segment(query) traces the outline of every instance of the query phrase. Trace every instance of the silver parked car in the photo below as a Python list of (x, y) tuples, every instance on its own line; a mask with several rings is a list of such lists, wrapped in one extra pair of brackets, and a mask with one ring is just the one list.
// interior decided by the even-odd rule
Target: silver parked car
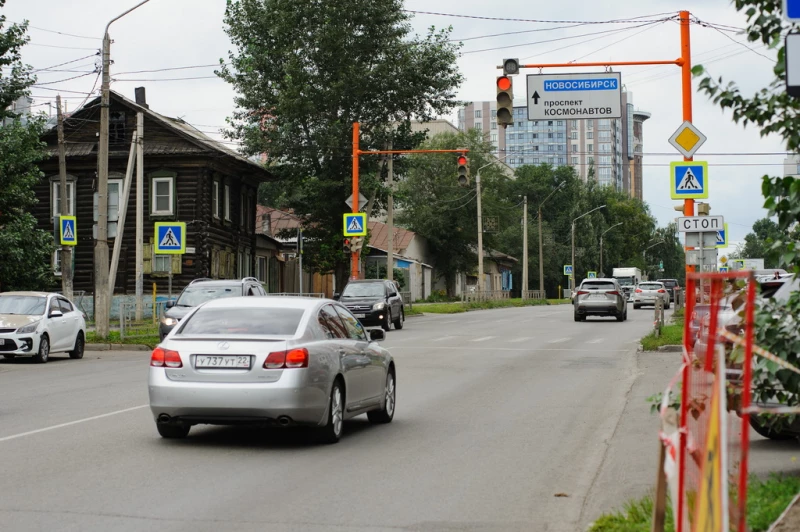
[(396, 401), (396, 368), (391, 354), (376, 343), (386, 337), (382, 329), (366, 330), (346, 308), (332, 300), (296, 297), (235, 297), (209, 301), (192, 310), (152, 353), (149, 374), (150, 407), (160, 434), (166, 438), (183, 438), (195, 424), (286, 426), (301, 425), (316, 427), (323, 442), (334, 443), (340, 439), (344, 420), (366, 413), (370, 421), (377, 423), (392, 422)]
[(574, 321), (585, 321), (587, 317), (591, 315), (616, 317), (617, 321), (623, 321), (627, 319), (627, 302), (622, 290), (616, 280), (612, 278), (601, 278), (583, 281), (576, 292), (573, 300), (574, 310)]
[(634, 309), (638, 309), (642, 306), (647, 305), (651, 305), (655, 306), (656, 302), (660, 299), (665, 309), (670, 309), (670, 293), (663, 282), (647, 281), (640, 283), (634, 291), (633, 298)]

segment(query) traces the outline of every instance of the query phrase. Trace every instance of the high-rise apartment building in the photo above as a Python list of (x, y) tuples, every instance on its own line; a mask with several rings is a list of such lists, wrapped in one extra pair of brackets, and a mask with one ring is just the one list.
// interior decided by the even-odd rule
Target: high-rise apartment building
[(515, 101), (514, 112), (514, 124), (504, 129), (496, 123), (496, 101), (472, 102), (458, 111), (458, 125), (461, 130), (477, 129), (484, 132), (487, 139), (494, 147), (497, 155), (513, 168), (528, 164), (533, 165), (547, 163), (555, 166), (570, 165), (585, 182), (591, 177), (601, 183), (626, 192), (633, 197), (642, 199), (642, 123), (651, 116), (648, 112), (634, 110), (631, 92), (622, 92), (622, 108), (623, 116), (619, 119), (574, 120), (570, 119), (528, 120), (526, 101)]

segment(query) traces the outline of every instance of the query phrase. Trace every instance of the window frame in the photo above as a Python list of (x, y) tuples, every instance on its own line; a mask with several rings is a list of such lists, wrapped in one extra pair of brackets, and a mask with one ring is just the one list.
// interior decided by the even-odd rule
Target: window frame
[(213, 218), (219, 220), (220, 218), (220, 209), (219, 184), (219, 180), (214, 179), (212, 183), (212, 214)]
[[(157, 171), (150, 174), (150, 215), (155, 217), (168, 216), (176, 216), (176, 187), (177, 173), (172, 171)], [(169, 204), (169, 210), (157, 210), (157, 183), (168, 183), (169, 187), (169, 194), (168, 198)]]
[[(51, 201), (51, 220), (55, 220), (60, 214), (60, 199), (59, 195), (60, 187), (60, 180), (56, 175), (56, 178), (51, 178), (51, 187), (50, 191)], [(75, 202), (77, 179), (68, 175), (67, 180), (68, 212), (65, 216), (75, 216)]]
[(223, 211), (224, 221), (231, 222), (230, 211), (231, 211), (230, 206), (230, 184), (226, 183), (225, 182), (223, 190)]

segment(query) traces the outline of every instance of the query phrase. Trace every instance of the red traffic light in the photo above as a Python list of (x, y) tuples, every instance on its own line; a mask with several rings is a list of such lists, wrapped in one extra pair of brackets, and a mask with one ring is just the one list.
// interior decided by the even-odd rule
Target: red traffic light
[(502, 76), (497, 78), (497, 88), (503, 91), (509, 90), (512, 86), (512, 82), (510, 78), (506, 76)]
[(467, 163), (467, 157), (463, 155), (459, 156), (457, 161), (458, 165), (466, 165)]

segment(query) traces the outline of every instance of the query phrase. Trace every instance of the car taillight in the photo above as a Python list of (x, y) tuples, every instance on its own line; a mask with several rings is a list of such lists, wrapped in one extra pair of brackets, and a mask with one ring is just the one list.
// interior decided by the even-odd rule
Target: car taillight
[(610, 292), (606, 292), (606, 294), (611, 295), (620, 295), (618, 291), (608, 291)]
[(150, 365), (154, 367), (158, 367), (179, 368), (183, 367), (179, 352), (158, 347), (152, 352)]
[(666, 293), (666, 290), (664, 289), (660, 289), (659, 288), (658, 293)]
[(642, 290), (637, 288), (635, 291), (635, 293), (642, 293)]
[(587, 291), (579, 291), (575, 294), (578, 295), (587, 295), (590, 293)]
[(308, 367), (308, 360), (309, 358), (307, 349), (302, 348), (285, 351), (270, 353), (267, 357), (263, 366), (265, 369), (300, 368)]

